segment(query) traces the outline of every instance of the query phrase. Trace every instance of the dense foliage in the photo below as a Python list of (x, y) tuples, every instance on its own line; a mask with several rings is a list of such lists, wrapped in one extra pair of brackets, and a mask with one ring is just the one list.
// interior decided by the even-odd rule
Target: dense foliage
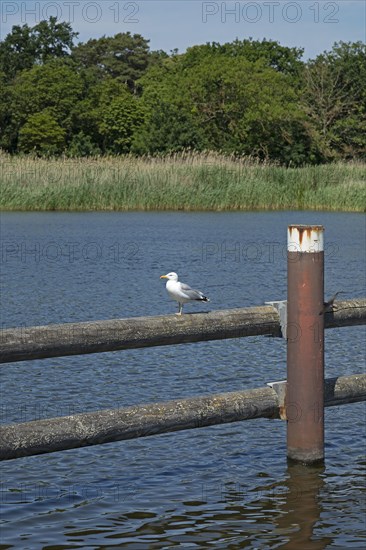
[(150, 51), (148, 40), (137, 34), (123, 33), (75, 44), (77, 36), (69, 24), (51, 18), (31, 28), (27, 25), (15, 26), (0, 44), (0, 148), (10, 153), (31, 153), (41, 156), (59, 155), (78, 156), (113, 154), (160, 154), (192, 149), (198, 151), (211, 150), (238, 155), (247, 155), (288, 165), (325, 162), (340, 159), (366, 159), (366, 45), (361, 43), (336, 43), (332, 50), (304, 63), (302, 49), (285, 47), (274, 41), (237, 40), (226, 44), (211, 43), (189, 48), (184, 54)]

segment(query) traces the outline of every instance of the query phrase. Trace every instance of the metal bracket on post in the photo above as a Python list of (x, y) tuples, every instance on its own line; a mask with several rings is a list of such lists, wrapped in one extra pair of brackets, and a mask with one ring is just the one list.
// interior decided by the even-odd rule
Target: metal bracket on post
[(282, 381), (278, 381), (267, 383), (267, 386), (271, 387), (276, 393), (277, 395), (279, 407), (279, 411), (280, 419), (283, 420), (287, 420), (285, 403), (287, 383), (287, 379)]
[(287, 300), (283, 300), (281, 301), (269, 301), (265, 302), (265, 305), (269, 305), (273, 307), (277, 310), (279, 315), (280, 321), (281, 332), (282, 338), (287, 339)]

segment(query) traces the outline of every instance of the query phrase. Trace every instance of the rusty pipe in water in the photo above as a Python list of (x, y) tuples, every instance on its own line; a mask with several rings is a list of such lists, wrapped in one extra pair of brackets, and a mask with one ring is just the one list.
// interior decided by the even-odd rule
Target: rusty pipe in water
[(324, 315), (320, 315), (324, 307), (324, 227), (315, 225), (289, 225), (288, 230), (288, 301), (287, 334), (287, 385), (286, 398), (287, 436), (287, 455), (289, 459), (308, 464), (324, 461)]

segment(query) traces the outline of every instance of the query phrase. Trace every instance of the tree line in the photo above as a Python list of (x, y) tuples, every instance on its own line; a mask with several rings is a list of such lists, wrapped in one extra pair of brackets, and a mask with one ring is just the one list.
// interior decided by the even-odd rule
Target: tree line
[(314, 164), (341, 159), (366, 159), (366, 45), (361, 42), (336, 43), (331, 50), (305, 62), (302, 48), (286, 47), (275, 41), (244, 39), (222, 44), (213, 42), (188, 48), (185, 53), (150, 50), (149, 41), (138, 34), (123, 33), (75, 44), (79, 33), (74, 32), (70, 24), (53, 17), (34, 26), (15, 26), (0, 44), (0, 148), (12, 154), (22, 153), (42, 156), (65, 155), (73, 157), (112, 154), (165, 154), (188, 149), (217, 151), (235, 155), (247, 155), (288, 165)]

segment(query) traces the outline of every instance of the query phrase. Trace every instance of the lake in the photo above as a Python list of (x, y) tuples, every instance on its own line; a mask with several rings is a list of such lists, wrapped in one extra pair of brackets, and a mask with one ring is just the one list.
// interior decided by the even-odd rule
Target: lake
[[(305, 550), (329, 548), (363, 548), (365, 544), (365, 403), (326, 408), (326, 458), (324, 466), (308, 467), (286, 463), (286, 424), (279, 420), (260, 419), (19, 459), (2, 463), (2, 522), (1, 549), (130, 548), (134, 549), (197, 548), (283, 548)], [(341, 289), (344, 298), (365, 297), (365, 217), (361, 214), (309, 212), (222, 213), (1, 213), (2, 256), (1, 261), (1, 328), (174, 313), (178, 307), (168, 297), (160, 275), (176, 270), (181, 280), (205, 292), (211, 301), (207, 304), (186, 304), (184, 312), (255, 306), (271, 300), (286, 299), (286, 251), (287, 225), (292, 223), (321, 224), (325, 226), (325, 297)], [(1, 366), (2, 423), (10, 423), (205, 394), (254, 388), (286, 377), (286, 342), (280, 338), (255, 337), (15, 363)], [(365, 370), (365, 329), (361, 327), (326, 330), (326, 377), (355, 374)]]

